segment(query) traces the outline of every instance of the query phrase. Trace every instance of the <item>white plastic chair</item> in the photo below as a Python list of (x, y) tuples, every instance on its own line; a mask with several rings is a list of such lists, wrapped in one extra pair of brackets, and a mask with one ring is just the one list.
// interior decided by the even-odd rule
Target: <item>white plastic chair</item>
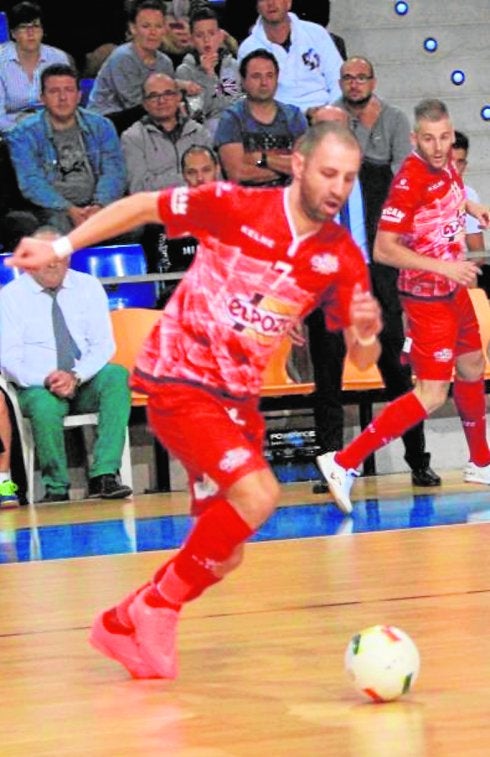
[[(19, 404), (15, 387), (0, 375), (0, 386), (5, 392), (11, 401), (18, 429), (23, 454), (27, 483), (27, 490), (26, 494), (29, 505), (34, 503), (35, 448), (31, 424), (29, 419), (23, 416)], [(120, 473), (122, 483), (133, 489), (133, 483), (129, 435), (129, 431), (126, 427), (125, 440), (122, 456)], [(64, 419), (64, 428), (72, 428), (98, 424), (98, 413), (92, 413), (67, 415)]]

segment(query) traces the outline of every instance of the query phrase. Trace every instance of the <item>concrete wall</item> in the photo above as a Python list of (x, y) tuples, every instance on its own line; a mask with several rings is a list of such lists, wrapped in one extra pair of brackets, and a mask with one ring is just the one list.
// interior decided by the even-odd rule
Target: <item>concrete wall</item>
[[(438, 97), (444, 100), (450, 109), (455, 127), (465, 132), (470, 138), (470, 162), (465, 181), (476, 189), (483, 201), (490, 203), (490, 122), (483, 121), (480, 116), (482, 106), (490, 103), (490, 0), (408, 0), (409, 12), (404, 16), (399, 16), (394, 12), (395, 0), (332, 0), (330, 30), (345, 38), (348, 55), (361, 54), (369, 58), (375, 66), (378, 82), (377, 94), (403, 109), (412, 121), (413, 104), (425, 97)], [(464, 70), (466, 81), (462, 86), (454, 86), (451, 81), (451, 72), (456, 69)], [(439, 43), (437, 52), (432, 54), (424, 52), (423, 43), (427, 37), (434, 37)]]

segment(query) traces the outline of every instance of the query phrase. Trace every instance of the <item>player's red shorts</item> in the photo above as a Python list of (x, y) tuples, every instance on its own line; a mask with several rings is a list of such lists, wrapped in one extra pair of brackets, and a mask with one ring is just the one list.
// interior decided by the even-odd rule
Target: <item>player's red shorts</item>
[(479, 327), (472, 303), (466, 288), (457, 289), (452, 298), (437, 300), (425, 300), (406, 297), (401, 297), (403, 308), (407, 318), (407, 335), (412, 341), (408, 358), (415, 374), (419, 379), (451, 381), (456, 358), (464, 354), (482, 349)]
[(269, 467), (263, 456), (263, 446), (265, 431), (265, 422), (259, 411), (257, 398), (231, 399), (203, 388), (182, 382), (170, 382), (166, 383), (146, 382), (146, 387), (152, 388), (148, 403), (148, 419), (153, 432), (168, 452), (180, 460), (188, 472), (192, 499), (192, 514), (197, 515), (212, 502), (213, 497), (218, 496), (245, 475)]

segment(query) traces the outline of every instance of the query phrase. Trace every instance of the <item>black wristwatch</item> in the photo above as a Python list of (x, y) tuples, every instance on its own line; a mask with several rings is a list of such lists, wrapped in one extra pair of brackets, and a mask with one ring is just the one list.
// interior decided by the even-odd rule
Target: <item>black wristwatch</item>
[(256, 161), (256, 166), (260, 168), (266, 168), (268, 167), (267, 158), (267, 152), (263, 151), (259, 160)]

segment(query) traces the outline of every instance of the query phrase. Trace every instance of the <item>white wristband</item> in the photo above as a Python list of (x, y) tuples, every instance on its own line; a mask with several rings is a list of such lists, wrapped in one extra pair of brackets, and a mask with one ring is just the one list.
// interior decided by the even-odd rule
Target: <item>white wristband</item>
[(376, 342), (377, 338), (376, 334), (372, 334), (372, 335), (364, 339), (359, 336), (356, 337), (357, 341), (358, 344), (364, 347), (367, 347), (372, 345)]
[(73, 247), (68, 237), (67, 236), (63, 236), (53, 241), (52, 245), (54, 253), (57, 258), (62, 259), (70, 255), (73, 251)]

